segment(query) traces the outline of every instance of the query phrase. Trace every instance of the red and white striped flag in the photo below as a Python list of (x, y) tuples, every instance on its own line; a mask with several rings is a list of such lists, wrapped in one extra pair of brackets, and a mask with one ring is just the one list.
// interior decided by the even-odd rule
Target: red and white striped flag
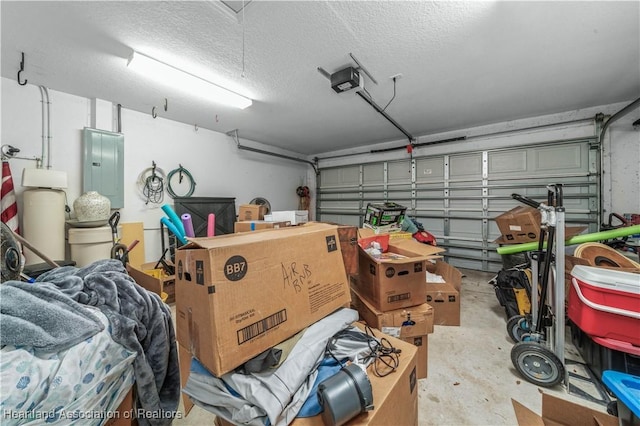
[(2, 161), (2, 173), (1, 196), (0, 204), (1, 206), (1, 213), (0, 217), (2, 222), (3, 222), (13, 231), (19, 234), (20, 233), (19, 229), (18, 212), (12, 176), (8, 161)]

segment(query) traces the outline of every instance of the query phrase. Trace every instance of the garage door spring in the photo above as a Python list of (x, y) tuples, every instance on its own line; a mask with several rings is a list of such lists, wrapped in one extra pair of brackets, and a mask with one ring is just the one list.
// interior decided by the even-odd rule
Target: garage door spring
[[(183, 197), (190, 197), (193, 193), (195, 189), (196, 183), (189, 171), (180, 164), (179, 163), (179, 168), (173, 170), (168, 173), (167, 178), (167, 191), (172, 198)], [(181, 184), (185, 176), (189, 181), (189, 189), (187, 193), (183, 195), (177, 195), (173, 190), (171, 185), (172, 179), (175, 173), (179, 173), (178, 183)]]

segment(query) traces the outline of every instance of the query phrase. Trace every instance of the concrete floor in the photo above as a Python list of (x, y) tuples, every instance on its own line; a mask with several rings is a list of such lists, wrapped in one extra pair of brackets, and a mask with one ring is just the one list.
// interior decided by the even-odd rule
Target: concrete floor
[[(517, 425), (510, 398), (515, 399), (536, 412), (541, 412), (541, 388), (524, 380), (511, 364), (510, 353), (513, 344), (506, 332), (506, 321), (504, 309), (498, 303), (493, 288), (488, 282), (495, 274), (462, 269), (464, 275), (461, 294), (461, 327), (436, 326), (433, 334), (429, 335), (428, 378), (419, 381), (419, 425)], [(173, 425), (213, 425), (214, 415), (195, 406), (187, 417), (175, 419)], [(544, 389), (550, 393), (604, 412), (605, 407), (568, 393), (562, 384), (553, 389)], [(565, 355), (566, 359), (582, 360), (567, 335)]]

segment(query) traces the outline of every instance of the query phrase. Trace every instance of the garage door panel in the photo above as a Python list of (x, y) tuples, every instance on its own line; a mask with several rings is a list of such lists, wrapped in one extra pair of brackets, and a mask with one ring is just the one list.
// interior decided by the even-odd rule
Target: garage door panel
[(397, 162), (389, 163), (388, 168), (388, 180), (389, 184), (405, 184), (410, 185), (411, 181), (411, 163), (407, 161)]
[(449, 157), (450, 171), (450, 176), (452, 180), (459, 178), (477, 177), (482, 176), (482, 154), (465, 154), (463, 155), (453, 155)]
[(584, 156), (580, 146), (563, 146), (561, 147), (552, 147), (542, 148), (535, 150), (533, 157), (535, 164), (534, 170), (541, 174), (547, 171), (556, 171), (561, 170), (567, 172), (569, 171), (582, 170), (583, 161), (588, 159)]
[(436, 157), (434, 158), (425, 158), (416, 160), (416, 182), (419, 184), (426, 184), (432, 182), (436, 182), (441, 184), (444, 179), (444, 157)]
[(511, 176), (515, 173), (527, 173), (527, 151), (500, 151), (488, 154), (488, 165), (489, 175), (493, 177), (499, 176), (502, 174), (506, 174)]
[(380, 185), (384, 185), (384, 168), (382, 164), (368, 164), (363, 166), (363, 182), (367, 185), (373, 185), (377, 184)]
[(440, 236), (444, 235), (444, 220), (445, 219), (416, 217), (417, 221), (422, 224), (425, 230), (435, 235), (440, 235)]

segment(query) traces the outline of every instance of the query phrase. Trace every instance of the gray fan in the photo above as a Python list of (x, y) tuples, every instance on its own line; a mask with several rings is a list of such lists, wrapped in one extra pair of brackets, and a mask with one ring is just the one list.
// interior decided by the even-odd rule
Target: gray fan
[(262, 205), (266, 207), (266, 211), (265, 214), (269, 214), (271, 211), (271, 206), (268, 200), (264, 198), (260, 197), (256, 197), (250, 201), (250, 204)]
[(22, 267), (20, 247), (11, 230), (3, 221), (1, 224), (1, 235), (2, 237), (0, 253), (0, 260), (1, 282), (12, 280), (20, 280), (20, 275)]

